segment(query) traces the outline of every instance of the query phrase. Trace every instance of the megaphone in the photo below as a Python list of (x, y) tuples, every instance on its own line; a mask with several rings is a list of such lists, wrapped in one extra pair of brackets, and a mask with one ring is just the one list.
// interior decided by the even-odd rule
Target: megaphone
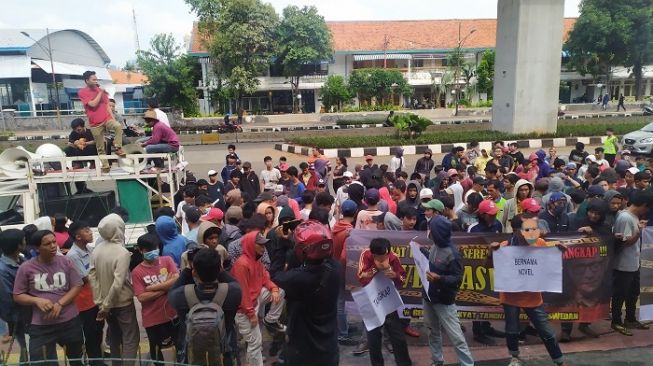
[(0, 155), (0, 172), (9, 177), (14, 178), (23, 178), (27, 176), (28, 169), (30, 169), (30, 165), (29, 160), (39, 158), (39, 154), (31, 153), (21, 146), (5, 149)]
[[(129, 173), (135, 173), (145, 169), (147, 164), (147, 159), (143, 158), (121, 158), (117, 160), (120, 168)], [(122, 150), (129, 155), (145, 154), (145, 149), (139, 144), (129, 144), (122, 146)]]

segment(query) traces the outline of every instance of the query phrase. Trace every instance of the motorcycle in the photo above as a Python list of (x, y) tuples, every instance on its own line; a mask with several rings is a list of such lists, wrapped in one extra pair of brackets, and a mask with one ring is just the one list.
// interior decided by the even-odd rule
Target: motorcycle
[(653, 115), (653, 106), (649, 105), (645, 105), (647, 106), (644, 106), (642, 110), (643, 110), (643, 115), (645, 116), (649, 116)]
[(218, 129), (217, 127), (219, 133), (242, 133), (243, 131), (241, 126), (234, 121), (229, 120), (229, 115), (226, 115), (222, 124), (218, 125)]

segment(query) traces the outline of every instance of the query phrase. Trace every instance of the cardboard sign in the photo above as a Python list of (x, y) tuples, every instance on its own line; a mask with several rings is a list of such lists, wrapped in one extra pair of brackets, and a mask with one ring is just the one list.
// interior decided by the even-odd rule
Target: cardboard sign
[(562, 293), (562, 253), (557, 247), (510, 246), (501, 248), (493, 253), (495, 291), (503, 292), (545, 292)]

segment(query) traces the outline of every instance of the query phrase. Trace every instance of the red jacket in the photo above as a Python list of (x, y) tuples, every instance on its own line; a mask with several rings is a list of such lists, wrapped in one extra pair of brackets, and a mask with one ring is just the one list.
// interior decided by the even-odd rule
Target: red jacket
[(337, 221), (332, 230), (333, 242), (333, 258), (341, 263), (343, 267), (343, 273), (346, 268), (346, 251), (345, 242), (353, 228), (352, 224), (344, 220)]
[[(357, 275), (360, 283), (364, 286), (367, 285), (378, 271), (374, 262), (374, 257), (369, 249), (365, 249), (361, 254), (358, 266), (358, 271)], [(402, 287), (405, 279), (406, 273), (400, 262), (399, 258), (392, 252), (390, 252), (388, 258), (390, 267), (398, 275), (393, 281), (398, 289)]]
[(251, 320), (257, 317), (255, 309), (259, 295), (263, 287), (271, 291), (278, 291), (278, 286), (271, 281), (269, 273), (261, 262), (256, 259), (255, 240), (257, 233), (256, 231), (244, 235), (241, 240), (242, 254), (236, 261), (233, 266), (232, 271), (233, 275), (240, 285), (242, 293), (242, 300), (237, 312), (246, 314)]
[(313, 191), (317, 190), (318, 177), (316, 173), (314, 171), (310, 170), (308, 171), (310, 175), (308, 179), (306, 181), (303, 173), (300, 173), (299, 178), (302, 183), (304, 183), (305, 187), (306, 190)]

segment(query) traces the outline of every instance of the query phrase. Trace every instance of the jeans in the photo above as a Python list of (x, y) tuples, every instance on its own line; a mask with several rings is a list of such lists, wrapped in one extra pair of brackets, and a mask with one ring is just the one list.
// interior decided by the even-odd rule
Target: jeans
[(348, 324), (346, 311), (345, 306), (345, 290), (344, 285), (340, 288), (339, 292), (337, 306), (337, 316), (338, 336), (345, 337), (349, 336), (349, 328)]
[(409, 355), (404, 332), (404, 327), (400, 320), (396, 311), (386, 316), (385, 322), (383, 326), (371, 330), (367, 332), (368, 345), (371, 363), (372, 366), (384, 366), (384, 361), (382, 351), (382, 340), (383, 336), (382, 331), (383, 327), (387, 330), (394, 352), (393, 353), (397, 366), (411, 366), (412, 362)]
[(83, 366), (83, 333), (80, 318), (76, 317), (66, 322), (52, 325), (31, 325), (29, 329), (30, 341), (29, 348), (30, 360), (30, 364), (37, 365), (49, 365), (58, 366), (56, 346), (58, 344), (63, 347), (70, 364), (76, 366)]
[[(239, 332), (247, 344), (247, 361), (250, 366), (263, 366), (262, 345), (262, 336), (259, 325), (252, 327), (249, 317), (245, 313), (236, 313), (235, 322)], [(272, 304), (264, 320), (269, 323), (274, 323), (278, 321), (285, 306), (284, 290), (280, 289), (281, 300), (276, 304)], [(255, 309), (255, 316), (258, 316), (259, 310), (272, 300), (271, 293), (267, 288), (263, 287), (258, 297)]]
[[(162, 349), (174, 346), (176, 342), (177, 328), (172, 321), (166, 323), (160, 324), (145, 328), (148, 337), (150, 352), (150, 358), (154, 361), (165, 361), (162, 351)], [(163, 365), (163, 363), (157, 362), (153, 362), (154, 365)]]
[(628, 272), (613, 270), (613, 293), (611, 305), (612, 311), (612, 323), (615, 324), (623, 325), (622, 318), (622, 308), (625, 302), (626, 311), (625, 318), (626, 322), (636, 321), (636, 306), (640, 292), (640, 271)]
[[(104, 134), (108, 131), (114, 132), (115, 136), (113, 140), (113, 144), (117, 149), (122, 147), (122, 138), (123, 134), (122, 125), (118, 122), (114, 120), (109, 120), (98, 126), (91, 127), (91, 132), (96, 142), (96, 147), (98, 155), (106, 155), (104, 140), (105, 142)], [(102, 160), (103, 167), (109, 167), (108, 161)]]
[[(548, 315), (545, 311), (542, 305), (534, 308), (523, 308), (530, 321), (538, 332), (553, 362), (563, 362), (563, 355), (555, 336), (554, 330), (550, 324), (548, 319)], [(522, 308), (515, 306), (504, 304), (504, 308), (506, 328), (505, 327), (507, 345), (510, 355), (514, 357), (519, 357), (519, 345), (520, 323), (519, 316)]]
[(173, 147), (168, 144), (164, 143), (160, 143), (162, 144), (157, 144), (149, 145), (145, 146), (145, 149), (146, 153), (150, 154), (159, 153), (165, 153), (174, 152), (178, 151), (178, 148)]
[(491, 323), (488, 321), (473, 321), (472, 323), (472, 327), (473, 335), (476, 336), (480, 336), (487, 335), (490, 331), (492, 328)]
[(474, 361), (461, 328), (455, 304), (450, 305), (436, 304), (423, 300), (424, 317), (424, 321), (429, 330), (428, 340), (433, 363), (443, 363), (444, 359), (442, 351), (442, 342), (441, 329), (444, 329), (455, 348), (456, 353), (459, 359), (459, 364), (463, 366), (474, 366)]
[[(127, 306), (119, 308), (111, 308), (106, 320), (111, 332), (110, 342), (112, 365), (117, 366), (123, 365), (130, 366), (134, 366), (137, 355), (140, 338), (140, 332), (135, 308), (133, 303)], [(126, 362), (115, 361), (123, 358)]]
[(99, 309), (97, 306), (88, 310), (80, 312), (79, 316), (82, 323), (85, 345), (87, 356), (90, 360), (90, 365), (93, 366), (97, 365), (101, 366), (104, 365), (103, 358), (102, 344), (104, 321), (98, 321), (96, 320)]

